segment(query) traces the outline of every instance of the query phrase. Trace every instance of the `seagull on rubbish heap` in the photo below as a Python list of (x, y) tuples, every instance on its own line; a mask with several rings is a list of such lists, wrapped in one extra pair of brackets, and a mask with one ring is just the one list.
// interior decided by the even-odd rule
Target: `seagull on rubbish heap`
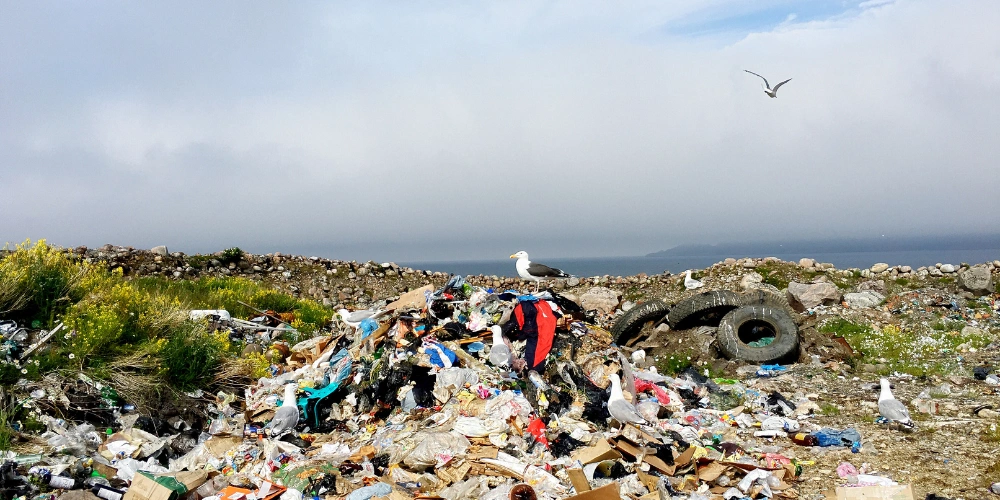
[(685, 273), (685, 278), (684, 283), (686, 290), (691, 290), (699, 288), (703, 286), (703, 282), (692, 278), (691, 274), (691, 270), (687, 270)]
[(294, 429), (298, 423), (300, 415), (296, 399), (297, 384), (293, 383), (285, 384), (284, 397), (281, 406), (277, 409), (273, 418), (265, 427), (269, 432), (272, 437)]
[(607, 404), (608, 410), (612, 417), (623, 425), (627, 423), (638, 424), (647, 424), (647, 422), (637, 410), (633, 404), (625, 400), (623, 395), (620, 378), (617, 373), (613, 373), (608, 376), (611, 382), (611, 394)]
[(891, 422), (895, 422), (907, 427), (912, 428), (916, 426), (910, 418), (909, 412), (905, 405), (892, 395), (889, 381), (885, 378), (880, 379), (881, 391), (878, 401), (878, 407), (881, 415)]
[(489, 359), (494, 366), (507, 369), (509, 367), (512, 359), (512, 354), (505, 342), (502, 335), (502, 327), (495, 325), (491, 327), (493, 339), (493, 344), (490, 351)]
[(752, 72), (748, 70), (743, 70), (746, 72), (759, 77), (764, 80), (765, 86), (765, 94), (772, 98), (776, 98), (777, 90), (783, 85), (791, 80), (791, 78), (788, 79), (779, 83), (772, 89), (766, 79), (762, 76), (756, 73)]
[(559, 278), (566, 278), (573, 277), (561, 270), (540, 264), (531, 262), (527, 252), (523, 251), (519, 251), (509, 257), (517, 259), (515, 266), (519, 276), (523, 279), (535, 282), (536, 286), (535, 291), (538, 292), (539, 283), (544, 280)]

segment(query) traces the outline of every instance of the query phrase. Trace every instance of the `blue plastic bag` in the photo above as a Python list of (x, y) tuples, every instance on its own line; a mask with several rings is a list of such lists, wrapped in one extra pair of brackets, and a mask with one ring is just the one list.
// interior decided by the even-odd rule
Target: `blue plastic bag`
[(848, 428), (841, 431), (829, 428), (824, 428), (813, 433), (818, 442), (818, 446), (824, 447), (833, 446), (853, 446), (861, 441), (861, 436), (859, 432), (852, 428)]

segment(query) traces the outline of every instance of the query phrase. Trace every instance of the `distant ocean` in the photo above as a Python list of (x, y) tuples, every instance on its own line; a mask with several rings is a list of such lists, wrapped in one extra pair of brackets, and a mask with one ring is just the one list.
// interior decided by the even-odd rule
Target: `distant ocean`
[[(963, 262), (974, 264), (1000, 260), (1000, 248), (990, 249), (956, 250), (925, 250), (796, 254), (736, 255), (724, 256), (716, 255), (694, 256), (653, 256), (563, 259), (538, 258), (538, 262), (561, 269), (570, 274), (581, 277), (588, 277), (608, 275), (615, 276), (625, 276), (643, 273), (651, 275), (668, 271), (674, 274), (681, 273), (688, 269), (696, 270), (706, 268), (729, 257), (737, 258), (750, 257), (776, 257), (786, 261), (797, 261), (805, 256), (818, 262), (833, 263), (838, 269), (857, 268), (867, 268), (876, 263), (883, 262), (893, 265), (907, 265), (915, 268), (942, 263), (959, 264)], [(504, 260), (435, 262), (402, 262), (398, 264), (417, 269), (465, 275), (492, 275), (512, 277), (516, 276), (513, 259)]]

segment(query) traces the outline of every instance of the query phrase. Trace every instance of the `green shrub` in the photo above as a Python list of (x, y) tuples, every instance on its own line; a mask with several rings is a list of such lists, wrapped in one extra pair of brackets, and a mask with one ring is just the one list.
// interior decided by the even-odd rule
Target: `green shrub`
[(233, 247), (223, 250), (219, 260), (225, 263), (237, 262), (243, 257), (244, 253), (239, 247)]
[(159, 351), (167, 381), (181, 390), (189, 390), (204, 386), (215, 375), (227, 353), (229, 343), (225, 336), (209, 334), (203, 325), (188, 321), (184, 326), (173, 331), (167, 340), (161, 343), (162, 347)]
[(81, 298), (84, 292), (81, 283), (89, 268), (74, 261), (62, 250), (48, 245), (43, 239), (31, 245), (30, 240), (19, 245), (0, 262), (0, 313), (18, 319), (30, 321), (36, 320), (50, 326), (57, 316), (63, 312), (73, 303)]

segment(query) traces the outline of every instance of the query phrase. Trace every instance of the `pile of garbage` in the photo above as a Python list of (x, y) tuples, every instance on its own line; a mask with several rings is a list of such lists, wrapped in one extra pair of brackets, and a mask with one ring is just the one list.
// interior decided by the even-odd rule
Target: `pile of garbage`
[[(806, 399), (791, 401), (778, 392), (762, 392), (739, 380), (709, 377), (692, 366), (674, 376), (661, 372), (646, 351), (619, 346), (577, 303), (551, 290), (530, 294), (473, 286), (457, 275), (441, 288), (426, 285), (367, 311), (341, 311), (330, 332), (282, 349), (270, 349), (289, 326), (267, 311), (253, 321), (234, 320), (226, 311), (196, 311), (192, 314), (274, 353), (268, 373), (240, 393), (188, 394), (192, 402), (201, 401), (202, 415), (142, 415), (105, 386), (81, 376), (69, 386), (51, 379), (17, 383), (18, 404), (38, 407), (45, 453), (23, 454), (8, 452), (0, 458), (1, 498), (103, 498), (107, 500), (300, 500), (305, 498), (478, 499), (721, 499), (798, 498), (798, 478), (809, 463), (793, 456), (797, 446), (822, 446), (858, 452), (866, 445), (857, 430), (821, 428), (809, 422), (818, 405)], [(746, 374), (751, 378), (777, 376), (789, 367), (765, 364)]]

